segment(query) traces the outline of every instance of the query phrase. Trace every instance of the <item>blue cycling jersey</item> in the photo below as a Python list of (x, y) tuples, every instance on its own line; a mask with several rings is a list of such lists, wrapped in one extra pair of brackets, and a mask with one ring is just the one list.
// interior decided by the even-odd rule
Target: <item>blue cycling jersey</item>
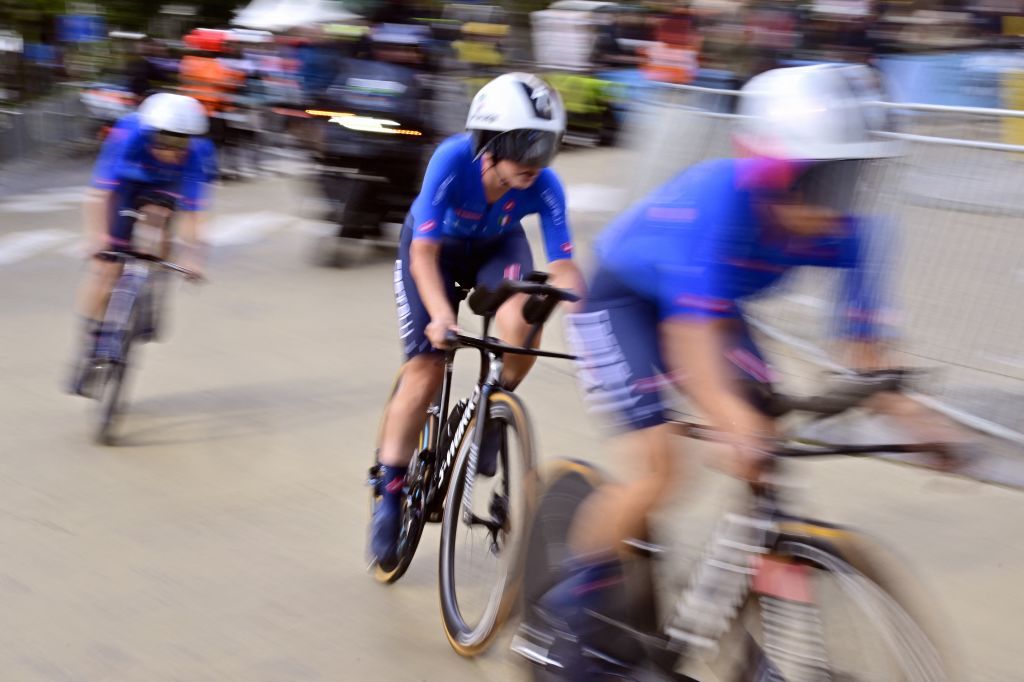
[(866, 221), (848, 218), (840, 222), (832, 235), (808, 237), (794, 234), (774, 225), (758, 198), (773, 184), (778, 185), (778, 161), (726, 159), (697, 164), (668, 182), (619, 217), (598, 239), (597, 250), (601, 264), (633, 289), (657, 303), (661, 320), (678, 316), (697, 318), (736, 318), (742, 314), (738, 302), (763, 291), (777, 283), (789, 269), (803, 265), (842, 268), (846, 271), (840, 290), (844, 336), (867, 337), (878, 335), (882, 293), (880, 267), (870, 267), (865, 240)]
[(136, 112), (121, 118), (112, 130), (104, 144), (94, 169), (93, 186), (100, 189), (117, 190), (121, 185), (144, 186), (178, 195), (180, 208), (187, 211), (205, 210), (209, 194), (209, 185), (216, 174), (216, 155), (215, 148), (211, 141), (205, 138), (196, 137), (191, 140), (188, 154), (183, 164), (178, 165), (162, 163), (150, 151), (149, 144), (154, 133), (143, 126)]
[(414, 239), (440, 240), (446, 237), (471, 240), (491, 237), (515, 229), (524, 216), (539, 213), (548, 261), (571, 258), (572, 244), (567, 223), (564, 190), (556, 174), (551, 169), (544, 169), (530, 188), (523, 190), (511, 189), (492, 205), (488, 205), (481, 177), (481, 160), (475, 160), (469, 134), (460, 134), (447, 139), (436, 150), (428, 166), (420, 193), (411, 208), (414, 224)]

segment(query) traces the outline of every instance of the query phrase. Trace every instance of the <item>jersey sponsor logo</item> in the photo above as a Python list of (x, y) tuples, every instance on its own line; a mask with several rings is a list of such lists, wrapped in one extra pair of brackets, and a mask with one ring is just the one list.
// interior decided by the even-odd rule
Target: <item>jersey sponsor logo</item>
[(652, 376), (638, 379), (632, 382), (632, 388), (638, 393), (657, 393), (664, 389), (670, 389), (675, 385), (683, 382), (685, 375), (679, 371), (668, 373), (659, 373)]
[(676, 300), (677, 304), (681, 306), (711, 312), (725, 312), (733, 309), (733, 302), (729, 300), (691, 294), (682, 294)]
[(552, 220), (555, 225), (559, 225), (563, 224), (565, 219), (564, 212), (564, 205), (559, 199), (555, 192), (550, 189), (545, 189), (541, 194), (542, 199), (550, 210), (550, 215)]
[(434, 230), (437, 226), (437, 221), (433, 219), (430, 219), (421, 224), (418, 228), (419, 233), (428, 233)]
[(561, 245), (561, 250), (563, 253), (570, 254), (573, 250), (573, 246), (571, 242), (566, 242)]
[(479, 220), (484, 217), (482, 213), (472, 211), (465, 209), (460, 208), (456, 208), (454, 212), (457, 217), (470, 220)]
[(521, 264), (518, 263), (508, 264), (504, 270), (504, 279), (511, 280), (521, 280)]
[(505, 212), (511, 212), (515, 207), (515, 201), (510, 199), (505, 203), (503, 208)]
[(785, 271), (786, 267), (783, 265), (758, 260), (733, 258), (728, 260), (727, 263), (732, 266), (744, 269), (765, 272), (777, 273)]
[(444, 202), (447, 191), (448, 188), (455, 178), (455, 174), (453, 173), (448, 175), (442, 183), (438, 187), (433, 198), (432, 204), (436, 206)]

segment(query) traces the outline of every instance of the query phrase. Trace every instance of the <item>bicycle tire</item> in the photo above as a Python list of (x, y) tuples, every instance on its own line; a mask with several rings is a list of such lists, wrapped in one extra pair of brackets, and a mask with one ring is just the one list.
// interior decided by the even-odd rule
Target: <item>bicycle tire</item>
[[(511, 612), (516, 602), (522, 574), (525, 534), (512, 536), (513, 542), (502, 566), (498, 582), (491, 590), (486, 607), (476, 625), (470, 625), (460, 607), (456, 587), (455, 556), (456, 532), (462, 523), (462, 504), (472, 439), (478, 421), (475, 416), (460, 447), (446, 499), (442, 520), (439, 565), (439, 585), (442, 620), (449, 643), (456, 652), (465, 657), (474, 657), (485, 651)], [(525, 410), (517, 397), (506, 392), (496, 392), (489, 397), (487, 419), (501, 423), (515, 434), (520, 459), (522, 495), (522, 527), (527, 529), (535, 502), (536, 476), (534, 465), (532, 434)], [(510, 485), (507, 444), (498, 458), (502, 462), (493, 480), (501, 476), (503, 484)], [(501, 534), (507, 540), (507, 530)]]
[(125, 333), (119, 359), (111, 361), (104, 371), (104, 376), (99, 392), (99, 421), (95, 435), (95, 439), (98, 444), (109, 446), (115, 445), (117, 440), (117, 427), (124, 410), (124, 401), (123, 394), (131, 349), (137, 330), (137, 313), (133, 306)]
[[(426, 520), (426, 486), (432, 473), (420, 470), (426, 463), (420, 459), (420, 455), (430, 443), (432, 430), (437, 428), (437, 418), (428, 414), (420, 433), (417, 449), (407, 473), (407, 481), (412, 481), (412, 486), (403, 497), (402, 529), (399, 536), (398, 549), (394, 563), (383, 565), (378, 562), (374, 566), (374, 577), (379, 583), (390, 584), (397, 582), (407, 571), (418, 547)], [(371, 487), (371, 514), (378, 498), (377, 485)], [(383, 437), (384, 416), (378, 428), (377, 451)], [(388, 404), (398, 388), (401, 380), (400, 374), (396, 379), (388, 399)], [(379, 466), (376, 450), (374, 454), (373, 467)], [(424, 486), (421, 491), (417, 486)]]
[[(864, 673), (864, 668), (878, 665), (878, 657), (872, 656), (860, 645), (848, 654), (856, 671), (836, 669), (827, 652), (828, 678), (847, 682), (884, 679), (888, 682), (948, 682), (961, 679), (946, 637), (935, 615), (934, 605), (924, 610), (925, 598), (903, 576), (906, 572), (898, 568), (899, 563), (866, 537), (841, 528), (806, 522), (782, 525), (782, 532), (768, 556), (789, 564), (806, 566), (834, 580), (844, 600), (833, 611), (860, 611), (872, 624), (879, 645), (888, 648), (894, 666), (902, 669), (897, 676), (891, 671), (881, 674)], [(756, 613), (764, 628), (765, 617), (779, 621), (779, 610), (772, 614), (764, 605), (762, 595), (751, 592), (744, 607), (745, 614)], [(784, 679), (800, 679), (799, 675), (788, 671)], [(817, 617), (820, 632), (830, 631)], [(745, 658), (748, 665), (755, 665), (749, 653)], [(747, 679), (747, 670), (734, 679)], [(791, 610), (794, 603), (790, 602), (783, 607)], [(848, 634), (841, 639), (857, 640)], [(764, 656), (772, 660), (770, 649)]]
[(588, 496), (607, 480), (604, 474), (592, 464), (570, 460), (557, 460), (544, 467), (541, 478), (545, 481), (527, 539), (522, 594), (524, 605), (534, 604), (561, 579), (561, 568), (568, 556), (568, 534), (571, 523), (579, 507)]

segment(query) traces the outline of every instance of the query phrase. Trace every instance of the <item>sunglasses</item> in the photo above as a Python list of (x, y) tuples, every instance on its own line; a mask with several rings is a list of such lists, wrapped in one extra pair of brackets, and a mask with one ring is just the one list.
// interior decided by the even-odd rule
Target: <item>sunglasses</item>
[(155, 150), (174, 152), (186, 152), (189, 148), (192, 139), (188, 136), (165, 133), (157, 133), (154, 137), (151, 146)]

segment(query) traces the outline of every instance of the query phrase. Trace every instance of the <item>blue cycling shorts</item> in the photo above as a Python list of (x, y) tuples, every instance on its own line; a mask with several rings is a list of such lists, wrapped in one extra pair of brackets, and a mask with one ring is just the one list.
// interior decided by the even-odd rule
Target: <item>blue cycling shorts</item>
[[(470, 240), (444, 237), (441, 242), (440, 267), (450, 303), (454, 311), (458, 301), (456, 284), (469, 288), (479, 286), (494, 288), (506, 279), (519, 280), (533, 270), (533, 260), (529, 242), (520, 224), (494, 237)], [(411, 215), (406, 220), (402, 230), (398, 257), (395, 262), (394, 283), (402, 347), (406, 358), (410, 359), (423, 353), (436, 352), (425, 335), (425, 330), (430, 321), (430, 316), (422, 301), (410, 271), (410, 250), (413, 232)]]
[[(577, 357), (577, 376), (584, 399), (591, 413), (617, 430), (632, 431), (660, 425), (668, 420), (671, 390), (678, 387), (682, 378), (669, 376), (662, 354), (659, 336), (660, 319), (657, 301), (638, 293), (606, 269), (600, 267), (591, 280), (583, 311), (566, 317), (567, 334), (572, 351)], [(771, 385), (772, 373), (750, 335), (746, 324), (739, 318), (724, 351), (730, 366), (735, 369), (738, 381)]]
[(134, 212), (150, 203), (175, 209), (181, 197), (174, 193), (154, 188), (150, 185), (122, 183), (113, 192), (113, 199), (108, 222), (110, 249), (117, 251), (131, 251), (133, 231), (136, 220)]

